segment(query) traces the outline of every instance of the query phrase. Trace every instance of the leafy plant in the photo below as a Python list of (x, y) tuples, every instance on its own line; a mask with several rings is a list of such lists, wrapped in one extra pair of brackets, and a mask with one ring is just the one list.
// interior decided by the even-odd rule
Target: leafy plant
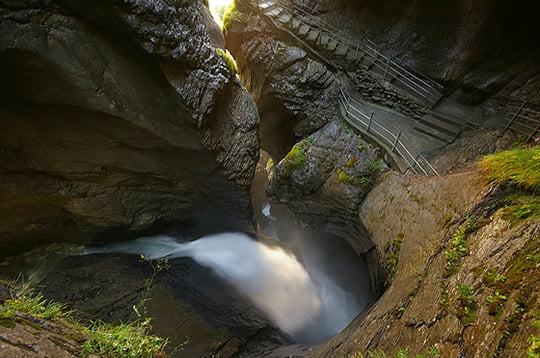
[(474, 287), (471, 285), (457, 282), (456, 285), (458, 289), (459, 293), (458, 299), (461, 305), (455, 309), (454, 312), (458, 317), (463, 325), (468, 325), (472, 323), (475, 319), (475, 313), (477, 309), (477, 304), (474, 298)]
[(454, 232), (453, 237), (448, 248), (445, 252), (445, 256), (447, 261), (445, 269), (446, 278), (458, 272), (460, 268), (460, 262), (461, 258), (467, 256), (469, 253), (467, 246), (467, 238), (468, 234), (476, 230), (477, 227), (475, 218), (469, 217), (463, 225), (462, 225)]
[(501, 311), (504, 304), (508, 299), (509, 298), (497, 291), (496, 290), (494, 294), (487, 297), (486, 302), (488, 305), (488, 313), (491, 315), (495, 316), (499, 315)]
[(373, 160), (370, 164), (370, 170), (371, 170), (375, 172), (380, 171), (383, 167), (384, 163), (382, 159), (376, 159), (378, 160)]

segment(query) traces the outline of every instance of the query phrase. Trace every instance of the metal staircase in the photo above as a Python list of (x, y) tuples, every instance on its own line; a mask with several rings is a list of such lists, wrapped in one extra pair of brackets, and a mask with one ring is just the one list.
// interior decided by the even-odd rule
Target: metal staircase
[[(421, 99), (427, 104), (432, 105), (441, 99), (441, 86), (426, 77), (407, 70), (395, 60), (385, 56), (375, 49), (374, 44), (368, 41), (359, 41), (355, 44), (345, 38), (345, 34), (341, 30), (320, 22), (310, 13), (305, 9), (282, 0), (238, 0), (253, 10), (265, 16), (277, 27), (285, 31), (298, 40), (309, 51), (325, 63), (338, 70), (342, 69), (322, 53), (328, 51), (335, 56), (350, 60), (368, 70), (373, 75), (394, 86), (399, 86), (400, 90)], [(340, 86), (340, 102), (344, 118), (347, 122), (383, 147), (396, 165), (403, 172), (411, 171), (419, 175), (440, 175), (437, 171), (415, 147), (407, 139), (401, 130), (375, 112), (368, 113), (360, 102), (356, 101), (351, 95), (342, 77), (338, 75)]]
[(318, 52), (319, 57), (323, 57), (325, 62), (339, 69), (341, 67), (332, 63), (319, 52), (328, 52), (339, 58), (352, 62), (358, 66), (369, 71), (374, 77), (390, 85), (399, 91), (429, 106), (435, 105), (442, 96), (442, 86), (424, 75), (406, 68), (399, 59), (389, 57), (380, 52), (372, 41), (364, 39), (353, 40), (344, 32), (340, 29), (321, 21), (319, 16), (314, 16), (309, 9), (283, 0), (243, 0), (241, 1), (254, 10), (271, 19), (274, 24), (299, 38), (304, 42), (309, 43), (310, 47)]

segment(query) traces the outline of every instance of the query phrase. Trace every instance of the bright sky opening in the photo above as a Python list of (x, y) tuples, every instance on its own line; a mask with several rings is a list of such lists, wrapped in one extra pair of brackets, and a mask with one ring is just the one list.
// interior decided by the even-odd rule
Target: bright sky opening
[(229, 7), (230, 7), (234, 0), (209, 0), (209, 7), (212, 14), (216, 22), (221, 26), (223, 25), (223, 16)]

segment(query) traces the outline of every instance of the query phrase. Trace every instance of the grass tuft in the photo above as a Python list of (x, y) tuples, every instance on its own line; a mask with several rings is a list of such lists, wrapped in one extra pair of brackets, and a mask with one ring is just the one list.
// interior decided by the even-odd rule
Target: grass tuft
[(72, 316), (74, 311), (68, 310), (66, 305), (45, 299), (42, 294), (37, 292), (25, 284), (21, 289), (14, 293), (12, 298), (3, 301), (0, 305), (0, 325), (7, 327), (14, 327), (18, 319), (17, 315), (24, 314), (45, 320), (54, 320), (72, 328), (86, 338), (80, 347), (84, 356), (93, 353), (110, 358), (150, 358), (158, 356), (168, 342), (167, 340), (150, 334), (151, 327), (149, 318), (136, 320), (131, 323), (115, 325), (99, 321), (84, 325)]
[(83, 345), (83, 354), (95, 353), (106, 357), (131, 358), (153, 358), (155, 353), (161, 351), (167, 343), (167, 340), (150, 334), (151, 327), (150, 323), (151, 319), (147, 318), (145, 320), (127, 324), (123, 324), (114, 325), (100, 321), (92, 322), (90, 326), (84, 330), (91, 338), (86, 341)]
[(511, 182), (527, 190), (535, 192), (540, 191), (540, 146), (534, 148), (510, 150), (486, 156), (480, 163), (480, 168), (484, 173), (488, 179), (500, 183)]

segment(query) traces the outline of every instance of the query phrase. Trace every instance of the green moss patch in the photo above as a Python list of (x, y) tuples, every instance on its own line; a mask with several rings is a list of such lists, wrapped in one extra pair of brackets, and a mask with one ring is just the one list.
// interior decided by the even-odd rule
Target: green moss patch
[(216, 48), (215, 50), (218, 55), (223, 59), (228, 69), (233, 76), (237, 74), (238, 72), (238, 67), (236, 61), (227, 49)]
[(314, 139), (308, 139), (300, 142), (294, 145), (284, 159), (284, 169), (280, 175), (285, 178), (289, 178), (292, 171), (294, 169), (302, 168), (307, 164), (308, 160), (306, 156), (306, 153), (312, 144)]
[(229, 28), (235, 19), (239, 18), (241, 14), (237, 7), (237, 3), (236, 0), (235, 0), (225, 12), (223, 15), (223, 30), (225, 30)]
[(487, 156), (480, 162), (480, 167), (488, 179), (495, 181), (499, 183), (504, 183), (510, 181), (522, 187), (536, 192), (540, 192), (540, 147), (534, 147), (536, 148), (521, 149), (505, 151)]
[(385, 263), (386, 269), (388, 273), (388, 281), (390, 282), (393, 278), (397, 270), (397, 268), (401, 246), (404, 238), (404, 232), (399, 232), (397, 236), (390, 242), (387, 243), (384, 248), (385, 258)]
[(497, 183), (510, 183), (516, 188), (514, 193), (507, 197), (503, 204), (505, 205), (505, 213), (504, 218), (515, 224), (523, 220), (540, 218), (540, 198), (538, 194), (540, 191), (540, 147), (520, 149), (506, 151), (486, 156), (479, 165), (486, 178)]
[(338, 180), (341, 182), (350, 184), (359, 187), (368, 187), (372, 184), (372, 180), (369, 176), (356, 177), (348, 175), (344, 170), (340, 169), (336, 171), (338, 175)]
[(449, 246), (445, 252), (446, 263), (445, 270), (445, 276), (448, 277), (453, 275), (458, 272), (461, 266), (461, 259), (469, 254), (467, 243), (468, 235), (477, 229), (476, 219), (470, 216), (454, 233), (449, 245)]

